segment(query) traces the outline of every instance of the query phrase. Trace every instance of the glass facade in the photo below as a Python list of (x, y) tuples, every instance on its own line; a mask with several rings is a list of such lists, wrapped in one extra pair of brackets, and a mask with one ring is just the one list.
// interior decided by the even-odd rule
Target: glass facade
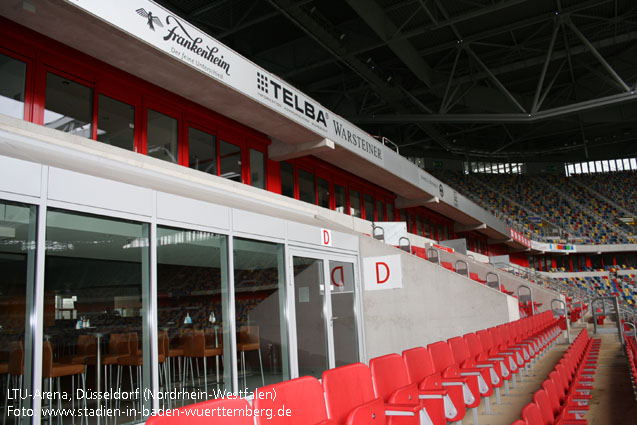
[(179, 125), (177, 119), (166, 115), (149, 108), (147, 123), (147, 154), (152, 157), (175, 163), (179, 163), (178, 150), (178, 139)]
[(13, 398), (7, 399), (10, 392), (20, 389), (31, 393), (32, 370), (27, 359), (25, 369), (25, 359), (32, 358), (33, 347), (32, 340), (32, 330), (28, 325), (28, 313), (33, 307), (32, 301), (35, 282), (37, 219), (37, 207), (0, 201), (0, 268), (1, 272), (0, 277), (0, 366), (3, 380), (0, 393), (7, 410), (3, 410), (5, 421), (10, 424), (19, 424), (19, 418), (9, 413), (22, 407), (29, 407), (30, 399), (24, 400)]
[(232, 391), (231, 361), (232, 357), (228, 308), (229, 304), (228, 247), (226, 236), (205, 232), (159, 226), (157, 230), (157, 286), (158, 336), (159, 352), (165, 355), (165, 365), (160, 369), (169, 391), (194, 390), (197, 397), (180, 400), (179, 406), (210, 398), (220, 390)]
[(220, 171), (219, 175), (224, 178), (238, 182), (242, 182), (242, 170), (241, 151), (241, 147), (222, 140), (220, 142), (220, 158), (219, 163)]
[(93, 94), (91, 88), (61, 76), (51, 73), (47, 73), (46, 82), (46, 93), (44, 119), (44, 126), (87, 138), (92, 136), (91, 130)]
[(282, 162), (280, 167), (281, 171), (281, 191), (282, 195), (294, 198), (294, 170), (292, 164), (286, 162)]
[(98, 119), (97, 140), (102, 142), (128, 150), (133, 151), (135, 146), (135, 107), (104, 95), (98, 95)]
[(288, 334), (285, 319), (286, 291), (285, 266), (283, 245), (239, 238), (233, 239), (235, 313), (237, 350), (239, 359), (239, 388), (245, 390), (290, 379), (290, 370), (288, 352)]
[(25, 63), (0, 53), (0, 113), (21, 119), (24, 118), (25, 89), (26, 85), (26, 71), (27, 67)]
[(314, 175), (306, 170), (298, 169), (298, 176), (299, 199), (305, 202), (316, 204), (316, 199), (314, 183)]
[(216, 136), (193, 127), (188, 127), (189, 155), (189, 168), (205, 172), (210, 174), (217, 175), (217, 155)]
[(262, 189), (266, 189), (266, 179), (265, 160), (265, 156), (263, 152), (254, 149), (250, 149), (250, 175), (251, 179), (250, 182), (251, 186), (257, 187)]
[[(143, 419), (141, 406), (150, 407), (151, 400), (143, 397), (138, 390), (150, 387), (150, 360), (148, 318), (150, 257), (149, 252), (149, 225), (133, 222), (58, 210), (49, 209), (47, 213), (44, 300), (44, 330), (42, 375), (45, 387), (69, 390), (77, 379), (78, 390), (109, 391), (124, 393), (129, 396), (116, 405), (123, 412), (118, 415), (118, 423), (130, 423)], [(64, 400), (65, 408), (76, 406), (97, 409), (96, 400), (75, 400), (76, 395), (69, 391), (70, 400)], [(101, 373), (101, 386), (92, 378)], [(98, 349), (100, 353), (100, 364), (96, 363)]]

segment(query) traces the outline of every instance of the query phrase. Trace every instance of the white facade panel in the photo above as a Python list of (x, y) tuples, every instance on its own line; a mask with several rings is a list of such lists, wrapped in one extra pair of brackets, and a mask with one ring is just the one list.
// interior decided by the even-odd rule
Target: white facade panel
[(35, 197), (39, 197), (41, 193), (41, 185), (42, 165), (17, 159), (0, 156), (0, 191), (8, 192)]
[(325, 247), (327, 246), (340, 249), (355, 251), (358, 249), (358, 240), (356, 236), (345, 233), (334, 231), (329, 231), (329, 242), (325, 241), (325, 236), (322, 228), (300, 223), (289, 221), (287, 224), (287, 236), (289, 241), (298, 242)]
[(258, 235), (263, 236), (282, 239), (285, 239), (286, 233), (286, 225), (284, 220), (273, 217), (236, 209), (232, 213), (232, 227), (235, 232)]
[(65, 202), (146, 216), (152, 216), (152, 190), (144, 188), (65, 170), (54, 168), (49, 168), (49, 176), (48, 197), (52, 200)]
[(169, 194), (157, 192), (157, 218), (199, 225), (213, 227), (225, 230), (230, 230), (229, 208), (201, 201)]

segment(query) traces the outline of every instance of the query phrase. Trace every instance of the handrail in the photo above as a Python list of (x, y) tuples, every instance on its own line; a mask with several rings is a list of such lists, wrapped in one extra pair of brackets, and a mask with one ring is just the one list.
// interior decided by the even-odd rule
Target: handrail
[[(501, 286), (500, 279), (499, 275), (491, 271), (486, 273), (485, 278), (485, 285), (498, 290), (501, 291)], [(489, 276), (495, 276), (497, 280), (493, 281), (489, 281)], [(494, 287), (493, 283), (494, 284), (496, 285)]]
[(623, 327), (625, 325), (632, 327), (633, 331), (632, 330), (632, 335), (627, 335), (630, 336), (637, 337), (637, 328), (634, 323), (630, 322), (625, 322), (622, 324), (622, 329), (626, 335), (628, 333)]
[[(618, 297), (614, 296), (606, 296), (604, 297), (596, 297), (591, 300), (591, 310), (593, 318), (594, 332), (597, 333), (597, 317), (609, 315), (614, 313), (620, 339), (623, 346), (625, 343), (620, 315), (620, 310)], [(606, 311), (606, 305), (605, 301), (607, 300), (612, 302), (615, 309), (614, 311)], [(597, 313), (595, 303), (599, 301), (603, 302), (602, 304), (601, 312)]]
[(531, 314), (535, 316), (535, 308), (532, 288), (526, 285), (522, 284), (517, 288), (518, 301), (522, 301), (522, 296), (520, 293), (520, 289), (522, 288), (526, 288), (529, 292), (530, 299), (531, 305)]
[(431, 262), (440, 265), (440, 259), (439, 254), (437, 250), (433, 248), (428, 248), (427, 251), (427, 259)]
[[(372, 234), (373, 238), (379, 240), (383, 242), (385, 241), (385, 235), (384, 228), (375, 224), (372, 224)], [(377, 229), (381, 230), (381, 232), (382, 233), (378, 234), (376, 232)]]
[[(468, 272), (468, 263), (465, 261), (461, 259), (458, 259), (455, 264), (456, 273), (463, 275), (468, 277), (469, 273)], [(460, 264), (464, 264), (464, 269), (459, 268), (458, 265)]]
[[(411, 248), (411, 240), (408, 238), (404, 236), (401, 236), (399, 239), (399, 249), (400, 249), (406, 252), (411, 253), (412, 249)], [(407, 244), (405, 245), (402, 244), (403, 239), (407, 241)]]
[(567, 334), (567, 340), (569, 344), (571, 343), (570, 328), (568, 309), (566, 304), (564, 300), (558, 299), (553, 299), (551, 302), (551, 309), (553, 313), (559, 313), (560, 310), (555, 309), (554, 307), (554, 303), (557, 302), (561, 303), (563, 305), (563, 309), (565, 317), (566, 326)]

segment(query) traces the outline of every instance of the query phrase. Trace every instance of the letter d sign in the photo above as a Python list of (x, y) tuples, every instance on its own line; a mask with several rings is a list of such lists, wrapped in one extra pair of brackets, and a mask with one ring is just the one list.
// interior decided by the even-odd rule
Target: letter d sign
[(364, 283), (364, 287), (366, 291), (388, 290), (403, 288), (402, 275), (402, 264), (400, 255), (390, 255), (388, 256), (368, 257), (363, 259)]
[(330, 230), (326, 229), (321, 229), (321, 245), (326, 246), (332, 246), (332, 235)]
[(390, 277), (390, 269), (386, 262), (376, 262), (376, 283), (378, 284), (382, 284), (388, 281)]

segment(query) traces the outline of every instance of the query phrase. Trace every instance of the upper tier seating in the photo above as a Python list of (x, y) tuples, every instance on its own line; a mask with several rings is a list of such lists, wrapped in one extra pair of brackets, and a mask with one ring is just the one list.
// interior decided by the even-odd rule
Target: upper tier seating
[[(529, 216), (534, 215), (541, 221), (549, 222), (563, 231), (560, 242), (568, 242), (601, 244), (634, 243), (637, 239), (632, 233), (632, 229), (620, 221), (626, 214), (608, 202), (601, 196), (575, 183), (572, 178), (554, 175), (532, 176), (500, 174), (476, 174), (466, 175), (445, 170), (434, 172), (438, 177), (452, 186), (526, 236), (538, 240), (545, 236), (541, 227), (529, 220)], [(624, 206), (634, 202), (634, 182), (632, 188), (616, 191), (610, 199), (626, 209), (633, 211)], [(618, 200), (617, 196), (627, 196), (627, 199)], [(587, 176), (588, 179), (594, 179), (596, 175)], [(588, 188), (598, 187), (589, 183)], [(608, 175), (599, 175), (601, 180)], [(634, 179), (635, 172), (629, 175)]]

